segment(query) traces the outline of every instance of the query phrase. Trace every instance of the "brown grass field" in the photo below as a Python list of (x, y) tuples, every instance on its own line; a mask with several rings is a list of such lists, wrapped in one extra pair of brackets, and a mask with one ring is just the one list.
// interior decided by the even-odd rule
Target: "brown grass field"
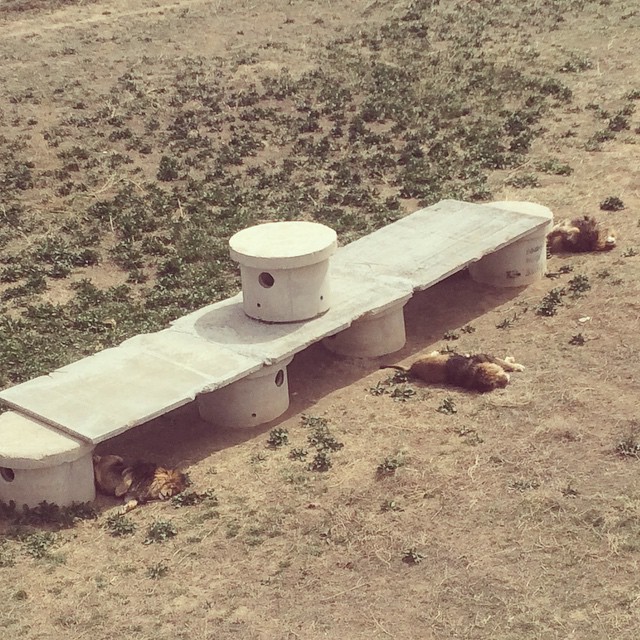
[[(551, 277), (523, 290), (505, 291), (474, 284), (464, 272), (414, 297), (406, 308), (407, 344), (400, 353), (374, 360), (340, 358), (317, 345), (297, 355), (289, 370), (291, 406), (281, 419), (253, 430), (214, 433), (190, 406), (100, 445), (99, 451), (187, 466), (194, 499), (140, 506), (118, 524), (115, 501), (100, 498), (97, 517), (66, 527), (28, 525), (8, 516), (0, 524), (0, 627), (7, 638), (110, 638), (215, 640), (338, 639), (636, 640), (640, 635), (640, 297), (640, 113), (640, 10), (633, 0), (543, 0), (466, 3), (304, 0), (138, 0), (55, 1), (0, 0), (0, 141), (22, 140), (20, 151), (35, 162), (36, 185), (19, 194), (26, 211), (22, 227), (10, 218), (9, 177), (0, 193), (0, 252), (17, 255), (43, 234), (74, 233), (82, 209), (127, 182), (136, 185), (154, 176), (163, 153), (157, 141), (131, 164), (95, 165), (61, 173), (59, 151), (81, 143), (104, 157), (123, 143), (115, 136), (101, 139), (75, 117), (107, 106), (107, 118), (116, 118), (123, 103), (112, 102), (116, 81), (128, 72), (146, 87), (135, 119), (163, 109), (163, 92), (185, 59), (197, 59), (240, 89), (287, 67), (293, 79), (314, 68), (333, 47), (355, 54), (366, 46), (363, 33), (390, 24), (412, 6), (457, 33), (482, 15), (480, 51), (498, 61), (527, 60), (531, 72), (556, 76), (572, 91), (572, 100), (552, 104), (538, 121), (536, 135), (521, 162), (487, 172), (492, 200), (530, 200), (549, 206), (557, 219), (590, 213), (618, 230), (619, 244), (613, 252), (550, 257)], [(380, 363), (408, 363), (419, 354), (445, 347), (513, 356), (527, 367), (505, 389), (480, 396), (452, 389), (390, 382)], [(30, 301), (62, 305), (72, 298), (72, 283), (88, 277), (100, 290), (127, 282), (127, 270), (105, 259), (53, 280)], [(308, 469), (315, 449), (307, 442), (315, 424), (324, 421), (342, 448), (329, 454), (332, 467), (323, 472)], [(79, 331), (93, 343), (65, 344), (69, 360), (126, 337)], [(5, 296), (0, 308), (8, 322), (30, 317), (27, 303)], [(253, 163), (279, 167), (284, 147), (265, 142)], [(566, 289), (555, 315), (539, 315), (546, 294), (558, 286)], [(6, 366), (0, 380), (5, 386), (39, 371)], [(266, 446), (272, 429), (287, 429), (288, 445)], [(396, 194), (398, 186), (379, 178), (377, 188), (384, 198)], [(620, 197), (624, 209), (600, 211), (601, 201)], [(401, 211), (415, 211), (422, 198), (401, 197)], [(550, 161), (573, 170), (564, 174), (540, 169)], [(446, 59), (448, 50), (435, 36), (430, 46)], [(271, 218), (267, 207), (241, 223)], [(15, 357), (22, 364), (36, 356), (26, 348)], [(306, 461), (292, 459), (292, 449), (308, 449)], [(383, 38), (371, 51), (391, 55)], [(434, 70), (443, 88), (448, 81), (441, 66)], [(66, 337), (47, 336), (52, 351)], [(99, 251), (109, 251), (111, 239), (103, 235)], [(352, 229), (345, 223), (340, 239), (348, 241)], [(56, 192), (57, 180), (71, 185)], [(0, 293), (12, 286), (5, 278)]]

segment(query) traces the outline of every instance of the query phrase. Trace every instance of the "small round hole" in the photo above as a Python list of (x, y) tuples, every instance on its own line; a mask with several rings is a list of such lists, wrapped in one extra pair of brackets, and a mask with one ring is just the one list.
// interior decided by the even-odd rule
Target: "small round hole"
[(322, 294), (320, 297), (321, 302), (323, 300), (324, 298), (324, 297)]
[(259, 303), (257, 303), (257, 307), (260, 308), (261, 306), (261, 304)]
[(0, 476), (7, 482), (12, 482), (15, 478), (15, 474), (13, 470), (13, 469), (5, 467), (0, 467)]
[(257, 416), (257, 414), (256, 413), (252, 413), (251, 416), (252, 418), (256, 418)]
[(277, 373), (275, 377), (275, 383), (277, 387), (279, 387), (283, 385), (284, 381), (284, 372), (281, 368)]
[(271, 288), (274, 284), (274, 278), (270, 273), (266, 272), (259, 273), (258, 280), (260, 285), (265, 288)]

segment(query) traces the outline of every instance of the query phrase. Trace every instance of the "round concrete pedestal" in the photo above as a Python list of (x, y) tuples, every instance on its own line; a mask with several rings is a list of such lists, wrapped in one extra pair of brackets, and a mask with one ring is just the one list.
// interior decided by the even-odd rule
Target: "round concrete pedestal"
[(10, 411), (0, 414), (0, 500), (6, 503), (13, 500), (19, 508), (24, 504), (33, 507), (44, 501), (66, 507), (74, 502), (87, 502), (95, 499), (95, 492), (92, 456), (93, 446), (70, 437), (34, 419), (15, 412)]
[(287, 221), (259, 225), (237, 232), (230, 240), (230, 256), (240, 264), (243, 295), (243, 310), (249, 317), (268, 322), (292, 322), (312, 319), (330, 308), (330, 290), (328, 277), (329, 257), (337, 250), (336, 232), (322, 224), (300, 221)]
[(286, 368), (293, 358), (291, 357), (275, 365), (267, 366), (252, 374), (227, 386), (209, 393), (199, 395), (197, 399), (199, 412), (202, 419), (215, 426), (225, 428), (253, 427), (271, 421), (284, 413), (289, 406), (288, 378)]
[(322, 343), (327, 349), (335, 353), (355, 357), (375, 357), (385, 355), (399, 350), (405, 346), (406, 336), (403, 309), (406, 301), (398, 305), (375, 315), (365, 317), (357, 320), (350, 327), (339, 333), (324, 339)]
[(506, 247), (484, 257), (469, 266), (470, 275), (475, 281), (499, 287), (518, 287), (528, 285), (542, 278), (546, 270), (546, 236), (553, 224), (553, 213), (546, 207), (535, 203), (515, 201), (500, 201), (486, 204), (493, 207), (539, 217), (548, 223), (540, 230), (532, 233)]

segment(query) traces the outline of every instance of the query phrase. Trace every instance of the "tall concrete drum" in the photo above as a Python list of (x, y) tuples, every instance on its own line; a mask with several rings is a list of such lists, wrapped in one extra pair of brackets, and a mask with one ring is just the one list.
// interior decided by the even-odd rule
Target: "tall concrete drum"
[(266, 322), (295, 322), (311, 319), (330, 309), (329, 259), (337, 247), (336, 231), (322, 224), (304, 221), (285, 221), (257, 225), (238, 232), (230, 240), (230, 256), (240, 264), (243, 295), (243, 310), (249, 317)]
[(470, 275), (476, 281), (498, 287), (519, 287), (531, 284), (542, 278), (546, 270), (546, 236), (553, 226), (553, 213), (549, 208), (536, 203), (521, 201), (499, 201), (487, 203), (487, 206), (536, 217), (548, 224), (501, 249), (483, 257), (469, 266)]

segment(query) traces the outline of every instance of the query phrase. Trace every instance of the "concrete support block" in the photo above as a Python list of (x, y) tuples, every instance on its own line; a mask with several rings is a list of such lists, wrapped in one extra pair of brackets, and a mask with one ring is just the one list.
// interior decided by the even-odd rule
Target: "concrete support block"
[(250, 428), (270, 421), (282, 415), (289, 408), (289, 399), (287, 366), (293, 358), (291, 357), (276, 364), (266, 366), (238, 381), (209, 393), (199, 395), (197, 399), (198, 407), (201, 418), (214, 426), (224, 428)]
[(489, 202), (487, 206), (530, 215), (538, 217), (549, 222), (544, 227), (527, 235), (505, 247), (483, 257), (469, 266), (470, 275), (475, 281), (499, 287), (517, 287), (526, 286), (542, 278), (546, 270), (546, 236), (553, 224), (553, 214), (549, 208), (530, 202), (510, 201)]
[(10, 410), (0, 415), (0, 500), (6, 503), (13, 501), (20, 507), (25, 504), (32, 508), (45, 501), (66, 507), (74, 502), (87, 502), (95, 499), (95, 491), (92, 456), (93, 446), (61, 433), (41, 422)]
[(399, 350), (405, 346), (406, 336), (403, 310), (405, 301), (378, 314), (366, 316), (357, 320), (347, 329), (323, 340), (323, 345), (332, 352), (353, 357), (375, 357), (385, 355)]

